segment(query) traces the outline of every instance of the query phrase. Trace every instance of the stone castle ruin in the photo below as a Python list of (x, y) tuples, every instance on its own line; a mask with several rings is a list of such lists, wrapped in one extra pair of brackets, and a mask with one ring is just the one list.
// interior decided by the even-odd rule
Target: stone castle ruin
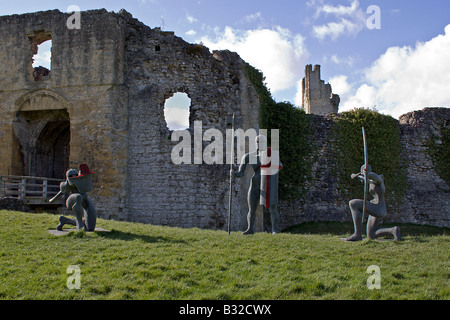
[[(0, 175), (9, 175), (62, 178), (68, 168), (77, 168), (79, 163), (86, 163), (97, 173), (91, 195), (100, 217), (172, 226), (225, 229), (228, 209), (229, 166), (218, 164), (174, 164), (171, 160), (172, 148), (179, 143), (171, 140), (172, 131), (168, 129), (164, 113), (165, 100), (179, 92), (187, 94), (190, 100), (189, 129), (193, 137), (194, 122), (200, 121), (203, 129), (217, 128), (226, 137), (227, 120), (234, 113), (240, 120), (235, 128), (259, 130), (259, 103), (258, 96), (245, 71), (245, 62), (235, 53), (227, 51), (212, 51), (201, 45), (190, 44), (170, 32), (144, 25), (124, 10), (116, 13), (103, 9), (81, 12), (81, 29), (67, 29), (66, 22), (70, 15), (57, 10), (0, 17), (0, 37), (3, 44), (0, 48), (0, 137)], [(280, 202), (280, 227), (306, 221), (329, 220), (341, 221), (350, 219), (347, 203), (340, 203), (335, 182), (328, 173), (327, 141), (333, 121), (321, 115), (337, 111), (339, 97), (331, 94), (331, 87), (320, 80), (320, 68), (307, 66), (304, 82), (304, 105), (309, 113), (314, 113), (315, 138), (320, 155), (314, 173), (317, 177), (306, 200)], [(396, 216), (403, 222), (429, 223), (449, 227), (449, 218), (440, 208), (448, 208), (448, 200), (429, 185), (424, 192), (437, 201), (426, 209), (430, 217), (420, 216), (420, 201), (414, 197), (415, 188), (407, 195), (415, 201)], [(243, 230), (246, 225), (248, 178), (236, 180), (233, 189), (233, 209), (232, 230)], [(32, 62), (37, 46), (47, 40), (52, 40), (51, 68), (33, 68)], [(416, 147), (421, 144), (419, 136), (422, 129), (407, 125), (403, 138), (406, 146)], [(444, 110), (436, 119), (449, 116)]]
[(332, 89), (329, 83), (325, 84), (323, 80), (321, 80), (320, 69), (320, 65), (315, 65), (314, 68), (310, 65), (305, 66), (305, 76), (302, 80), (302, 106), (306, 113), (321, 115), (326, 115), (332, 113), (338, 113), (338, 108), (340, 100), (339, 95), (332, 93)]
[[(164, 117), (164, 101), (177, 92), (186, 93), (191, 100), (189, 121), (191, 128), (194, 121), (201, 121), (203, 129), (214, 128), (222, 130), (225, 137), (226, 119), (234, 113), (241, 119), (240, 129), (259, 128), (258, 98), (244, 71), (244, 62), (237, 54), (226, 51), (209, 52), (204, 46), (188, 44), (173, 33), (147, 27), (123, 10), (118, 13), (108, 12), (104, 9), (82, 12), (80, 29), (70, 29), (65, 26), (70, 15), (57, 10), (0, 17), (0, 36), (5, 45), (0, 49), (0, 64), (4, 66), (0, 72), (0, 174), (63, 178), (68, 168), (77, 168), (78, 163), (87, 163), (97, 174), (92, 194), (101, 217), (177, 226), (213, 228), (221, 228), (226, 220), (228, 180), (227, 166), (205, 165), (174, 165), (171, 160), (171, 150), (177, 142), (173, 142)], [(51, 70), (44, 74), (32, 68), (32, 58), (37, 45), (48, 39), (52, 39)], [(234, 218), (233, 229), (240, 228), (240, 221)]]

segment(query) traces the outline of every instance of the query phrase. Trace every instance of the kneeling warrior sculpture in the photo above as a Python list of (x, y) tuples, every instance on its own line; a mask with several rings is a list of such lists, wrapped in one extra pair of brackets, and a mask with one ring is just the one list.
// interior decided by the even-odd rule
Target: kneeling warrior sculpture
[[(364, 200), (358, 199), (350, 200), (349, 204), (352, 216), (354, 227), (354, 233), (350, 237), (341, 239), (345, 241), (358, 241), (362, 240), (362, 225), (366, 211), (369, 215), (366, 229), (368, 239), (374, 239), (382, 236), (393, 235), (395, 241), (401, 240), (400, 232), (400, 228), (396, 226), (391, 228), (384, 228), (378, 229), (379, 222), (387, 213), (385, 200), (384, 196), (385, 192), (384, 176), (381, 174), (379, 175), (373, 172), (368, 164), (367, 147), (365, 136), (364, 128), (362, 128), (364, 145), (365, 164), (361, 167), (361, 171), (356, 174), (352, 174), (351, 177), (353, 179), (357, 178), (364, 183)], [(369, 203), (367, 200), (367, 191), (374, 197)]]
[[(256, 209), (258, 205), (262, 205), (269, 210), (272, 228), (272, 234), (278, 233), (278, 221), (279, 215), (277, 210), (278, 200), (278, 173), (283, 167), (278, 157), (272, 164), (271, 160), (273, 155), (270, 147), (267, 147), (267, 138), (263, 135), (258, 135), (255, 140), (256, 148), (254, 152), (245, 154), (242, 158), (239, 168), (236, 172), (230, 171), (236, 177), (242, 177), (248, 163), (253, 169), (254, 173), (252, 177), (248, 193), (248, 205), (249, 209), (247, 217), (248, 227), (242, 234), (252, 234), (256, 215)], [(252, 163), (251, 159), (256, 159), (256, 163)]]
[(59, 216), (59, 225), (57, 226), (57, 230), (62, 231), (63, 225), (68, 224), (76, 226), (77, 230), (94, 231), (96, 223), (96, 210), (93, 203), (89, 198), (87, 193), (92, 190), (92, 176), (96, 172), (91, 172), (87, 164), (79, 164), (79, 171), (70, 168), (66, 173), (66, 180), (60, 184), (60, 189), (59, 193), (49, 200), (50, 203), (54, 201), (63, 194), (69, 193), (69, 196), (66, 201), (66, 207), (72, 210), (77, 220), (71, 219), (64, 216)]

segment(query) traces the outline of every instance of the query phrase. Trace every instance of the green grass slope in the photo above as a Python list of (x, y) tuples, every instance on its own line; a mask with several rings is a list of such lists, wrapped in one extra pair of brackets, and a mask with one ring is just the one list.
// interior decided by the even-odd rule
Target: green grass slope
[[(449, 299), (449, 229), (409, 225), (401, 225), (403, 236), (402, 242), (364, 240), (357, 243), (347, 243), (338, 239), (352, 233), (352, 225), (347, 223), (310, 223), (291, 228), (277, 235), (262, 233), (245, 237), (236, 231), (229, 235), (223, 231), (174, 228), (98, 219), (97, 226), (112, 231), (90, 233), (74, 232), (61, 236), (54, 236), (47, 231), (56, 227), (58, 219), (56, 215), (0, 211), (0, 299), (227, 299)], [(373, 264), (380, 267), (381, 289), (368, 290), (367, 280), (371, 275), (365, 271)], [(72, 275), (66, 269), (74, 264), (80, 268), (80, 289), (69, 289), (67, 283)]]

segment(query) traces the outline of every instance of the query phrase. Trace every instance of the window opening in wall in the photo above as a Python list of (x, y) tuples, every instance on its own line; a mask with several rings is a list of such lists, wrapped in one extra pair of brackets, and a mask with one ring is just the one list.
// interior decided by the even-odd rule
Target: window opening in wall
[(51, 69), (51, 52), (52, 42), (53, 41), (49, 40), (44, 42), (37, 46), (37, 53), (33, 57), (33, 76), (36, 81), (44, 80), (50, 75)]
[(170, 97), (165, 101), (164, 108), (164, 114), (167, 125), (170, 130), (181, 130), (189, 128), (189, 118), (190, 112), (191, 100), (187, 94), (180, 92), (176, 92)]
[(52, 41), (51, 33), (42, 30), (38, 31), (35, 31), (32, 35), (28, 35), (31, 42), (33, 56), (31, 62), (32, 76), (35, 81), (39, 81), (48, 79), (51, 73)]

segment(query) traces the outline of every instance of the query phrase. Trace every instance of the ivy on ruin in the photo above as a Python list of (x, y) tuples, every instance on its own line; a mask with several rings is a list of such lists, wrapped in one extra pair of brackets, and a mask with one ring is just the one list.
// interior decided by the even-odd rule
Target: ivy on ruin
[(407, 170), (406, 157), (402, 156), (402, 149), (398, 121), (390, 116), (381, 114), (374, 110), (357, 108), (347, 112), (343, 112), (336, 116), (333, 128), (334, 150), (337, 166), (335, 174), (338, 179), (338, 185), (344, 198), (348, 200), (357, 198), (362, 200), (364, 190), (360, 182), (351, 178), (351, 174), (359, 171), (364, 162), (364, 151), (361, 126), (365, 128), (370, 166), (373, 172), (384, 175), (386, 188), (385, 198), (388, 208), (398, 208), (408, 188), (407, 181)]
[(269, 144), (271, 140), (270, 133), (270, 129), (279, 129), (279, 139), (280, 159), (284, 168), (280, 171), (279, 180), (279, 190), (280, 198), (284, 200), (295, 200), (305, 196), (307, 191), (307, 182), (311, 175), (311, 171), (313, 163), (313, 155), (315, 151), (315, 145), (312, 141), (312, 116), (288, 102), (275, 102), (265, 84), (265, 79), (261, 71), (256, 69), (247, 63), (245, 68), (247, 75), (258, 95), (260, 104), (260, 128), (268, 129), (268, 140)]
[[(434, 135), (432, 136), (426, 144), (428, 147), (428, 153), (431, 157), (434, 165), (434, 169), (443, 180), (450, 186), (450, 161), (449, 163), (450, 155), (450, 129), (443, 124), (439, 129), (439, 137)], [(450, 192), (450, 190), (446, 190), (444, 191)]]

